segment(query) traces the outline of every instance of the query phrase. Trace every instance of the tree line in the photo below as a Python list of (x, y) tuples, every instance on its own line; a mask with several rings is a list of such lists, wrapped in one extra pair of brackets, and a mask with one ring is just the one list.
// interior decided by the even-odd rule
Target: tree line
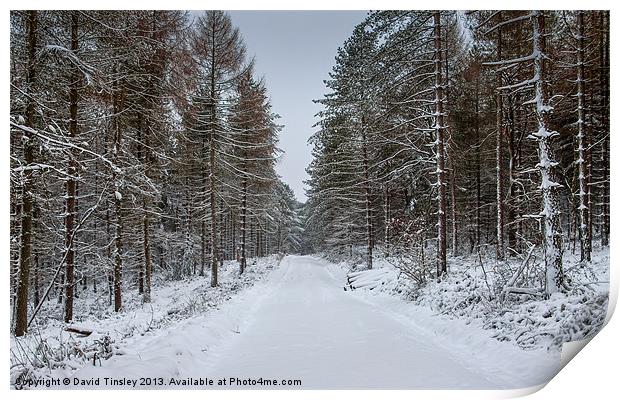
[(301, 226), (297, 216), (298, 206), (292, 190), (280, 179), (274, 169), (281, 150), (276, 147), (281, 126), (271, 107), (264, 80), (256, 78), (240, 32), (225, 12), (208, 11), (194, 17), (182, 11), (11, 11), (10, 22), (11, 51), (10, 74), (11, 253), (10, 268), (14, 335), (23, 336), (46, 300), (63, 303), (65, 322), (74, 320), (74, 303), (84, 291), (106, 291), (115, 311), (122, 310), (124, 296), (138, 296), (150, 303), (154, 272), (166, 279), (180, 279), (189, 275), (209, 275), (211, 286), (218, 286), (218, 271), (224, 260), (238, 260), (240, 273), (244, 273), (248, 258), (298, 250)]
[(435, 270), (431, 275), (438, 280), (448, 271), (449, 257), (490, 249), (498, 261), (526, 255), (535, 245), (543, 251), (544, 267), (543, 292), (548, 295), (567, 288), (562, 257), (565, 251), (579, 252), (582, 262), (590, 262), (594, 239), (602, 246), (609, 245), (609, 13), (605, 11), (525, 11), (370, 11), (338, 51), (334, 67), (326, 84), (329, 92), (317, 102), (325, 106), (312, 139), (314, 159), (308, 169), (307, 234), (314, 248), (350, 254), (363, 246), (366, 268), (372, 268), (373, 251), (388, 256), (397, 252), (431, 262)]

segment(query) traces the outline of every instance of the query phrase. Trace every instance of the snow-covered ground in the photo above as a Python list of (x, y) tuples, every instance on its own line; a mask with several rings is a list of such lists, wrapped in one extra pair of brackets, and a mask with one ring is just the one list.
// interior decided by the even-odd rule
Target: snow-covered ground
[[(188, 318), (178, 320), (116, 342), (115, 354), (108, 359), (42, 372), (40, 368), (34, 375), (70, 379), (70, 387), (129, 388), (151, 387), (172, 389), (205, 387), (218, 388), (352, 388), (523, 388), (546, 383), (560, 368), (560, 353), (558, 349), (536, 348), (527, 351), (509, 341), (501, 342), (492, 337), (492, 331), (470, 319), (441, 316), (430, 307), (406, 300), (387, 290), (345, 290), (347, 269), (312, 256), (287, 256), (279, 265), (252, 286), (248, 285), (218, 305)], [(110, 329), (103, 321), (97, 330)], [(185, 293), (188, 299), (195, 295), (188, 289)], [(183, 303), (176, 299), (170, 306)], [(119, 380), (113, 383), (105, 378)]]
[(91, 335), (85, 336), (65, 331), (67, 325), (62, 320), (63, 307), (55, 301), (48, 301), (40, 315), (53, 316), (45, 319), (37, 319), (26, 336), (19, 339), (11, 336), (11, 385), (21, 387), (20, 381), (28, 378), (35, 379), (69, 376), (77, 370), (88, 364), (105, 365), (108, 357), (112, 358), (130, 353), (136, 344), (165, 334), (166, 330), (174, 330), (194, 318), (212, 314), (235, 295), (267, 277), (269, 272), (279, 264), (280, 257), (276, 255), (249, 261), (246, 271), (241, 277), (238, 273), (238, 262), (225, 261), (219, 273), (219, 287), (211, 289), (209, 272), (204, 276), (190, 276), (178, 281), (172, 281), (156, 278), (152, 290), (152, 303), (143, 304), (139, 295), (130, 287), (125, 288), (123, 310), (116, 314), (108, 301), (106, 288), (100, 288), (98, 293), (92, 293), (91, 288), (81, 292), (76, 300), (74, 313), (76, 320), (68, 326), (93, 331)]
[[(489, 335), (502, 342), (509, 342), (523, 349), (561, 350), (564, 343), (583, 340), (592, 337), (603, 325), (606, 315), (609, 292), (609, 247), (594, 247), (591, 263), (580, 263), (578, 250), (575, 254), (567, 249), (564, 254), (564, 271), (568, 289), (563, 293), (557, 293), (547, 300), (540, 291), (533, 291), (543, 286), (544, 276), (540, 252), (534, 252), (525, 267), (521, 269), (522, 259), (514, 257), (499, 263), (489, 254), (481, 257), (475, 254), (451, 257), (449, 261), (449, 273), (439, 282), (432, 278), (433, 272), (425, 283), (420, 285), (399, 271), (394, 260), (386, 259), (381, 253), (374, 258), (372, 270), (366, 272), (363, 260), (355, 257), (339, 261), (338, 265), (349, 272), (350, 287), (369, 293), (386, 293), (408, 300), (412, 303), (443, 317), (473, 325), (485, 329)], [(502, 292), (507, 286), (532, 290), (534, 294), (510, 293)], [(514, 279), (512, 284), (506, 283)]]

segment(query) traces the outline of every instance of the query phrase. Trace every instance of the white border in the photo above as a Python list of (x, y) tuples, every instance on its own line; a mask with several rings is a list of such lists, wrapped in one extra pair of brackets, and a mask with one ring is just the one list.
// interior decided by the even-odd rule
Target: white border
[[(433, 6), (443, 9), (494, 9), (500, 6), (505, 9), (575, 9), (585, 6), (589, 9), (611, 9), (611, 65), (617, 66), (618, 33), (615, 24), (615, 11), (618, 7), (610, 1), (591, 0), (586, 2), (571, 0), (542, 2), (529, 0), (515, 1), (460, 1), (448, 0), (432, 3), (388, 0), (374, 1), (363, 0), (351, 1), (325, 0), (302, 1), (264, 0), (254, 2), (231, 0), (198, 1), (178, 0), (173, 1), (153, 0), (148, 2), (130, 2), (126, 0), (109, 0), (104, 2), (88, 3), (81, 1), (37, 1), (3, 2), (6, 8), (4, 16), (5, 26), (1, 32), (4, 60), (3, 66), (4, 72), (2, 105), (6, 122), (8, 118), (9, 90), (8, 69), (9, 41), (8, 12), (11, 8), (20, 9), (68, 9), (75, 8), (104, 9), (127, 9), (138, 8), (161, 9), (221, 9), (230, 10), (249, 9), (328, 10), (351, 9), (426, 9)], [(620, 324), (616, 316), (573, 361), (543, 389), (533, 394), (532, 398), (542, 399), (547, 398), (609, 398), (617, 394), (618, 382), (616, 365), (618, 358), (618, 339), (620, 335)], [(449, 398), (468, 399), (509, 398), (532, 393), (533, 389), (499, 391), (267, 391), (219, 391), (215, 392), (187, 391), (179, 396), (201, 399), (212, 396), (220, 398), (237, 398), (249, 396), (253, 398), (286, 399), (293, 397), (305, 399), (318, 397), (339, 398), (345, 397), (374, 398), (385, 395), (395, 398)], [(65, 400), (73, 394), (81, 398), (109, 400), (110, 396), (126, 398), (144, 395), (152, 399), (169, 397), (172, 393), (165, 391), (151, 391), (143, 393), (116, 391), (112, 394), (107, 391), (47, 391), (43, 393), (32, 391), (13, 391), (4, 394), (13, 398), (40, 398)], [(0, 178), (5, 200), (0, 202), (0, 221), (4, 229), (4, 236), (0, 243), (2, 260), (9, 260), (9, 201), (9, 175), (6, 169)], [(617, 219), (617, 214), (612, 209), (611, 220), (611, 262), (610, 315), (617, 302), (618, 288), (618, 267), (613, 267), (613, 261), (618, 259)], [(5, 343), (1, 348), (0, 358), (9, 364), (9, 340), (8, 317), (10, 313), (8, 302), (2, 302), (4, 321)], [(615, 148), (620, 142), (616, 136), (611, 135), (611, 171), (618, 171), (618, 158)], [(611, 80), (611, 109), (616, 111), (618, 85), (612, 75)], [(5, 168), (9, 166), (8, 148), (9, 135), (5, 134), (2, 156)], [(9, 287), (8, 275), (5, 268), (2, 290), (3, 298), (8, 299)], [(9, 392), (9, 373), (7, 369), (0, 377), (5, 391)], [(618, 194), (616, 181), (611, 179), (611, 198), (616, 199)], [(615, 119), (613, 110), (610, 116), (613, 131)]]

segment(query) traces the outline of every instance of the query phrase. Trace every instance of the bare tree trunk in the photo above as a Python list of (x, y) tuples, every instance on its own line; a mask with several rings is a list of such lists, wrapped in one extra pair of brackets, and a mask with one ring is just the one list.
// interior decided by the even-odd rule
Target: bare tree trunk
[(390, 251), (389, 235), (390, 221), (390, 199), (389, 184), (386, 184), (385, 188), (384, 201), (384, 252), (386, 257), (389, 257)]
[[(116, 221), (114, 243), (115, 243), (114, 256), (113, 286), (114, 294), (114, 308), (115, 312), (119, 312), (122, 307), (122, 234), (123, 228), (122, 205), (122, 178), (117, 171), (114, 171), (113, 178), (115, 190), (114, 195), (114, 201)], [(124, 97), (123, 89), (117, 87), (113, 94), (113, 115), (114, 128), (113, 157), (115, 165), (118, 165), (122, 142), (122, 130), (121, 126), (120, 115), (123, 109)], [(119, 72), (120, 66), (117, 66), (117, 72)]]
[[(111, 241), (112, 236), (111, 233), (111, 226), (110, 207), (109, 202), (106, 198), (106, 213), (105, 217), (106, 223), (106, 239), (107, 247), (106, 245), (107, 253), (107, 260), (112, 260)], [(112, 305), (113, 289), (113, 272), (112, 274), (108, 271), (106, 271), (106, 274), (108, 286), (108, 297), (109, 305)]]
[(609, 11), (602, 11), (601, 28), (603, 32), (601, 58), (602, 101), (603, 101), (601, 113), (602, 117), (604, 132), (604, 139), (602, 144), (603, 190), (601, 202), (603, 206), (602, 211), (601, 246), (609, 246), (610, 226), (610, 171), (609, 167), (610, 163), (609, 155), (610, 145), (610, 134), (609, 117), (610, 113), (609, 92), (609, 70), (610, 66), (609, 61)]
[[(211, 286), (214, 287), (218, 286), (218, 261), (219, 255), (217, 235), (218, 226), (217, 221), (216, 196), (215, 161), (215, 155), (214, 126), (212, 126), (209, 133), (210, 153), (210, 173), (209, 177), (210, 185), (210, 203), (211, 225)], [(212, 123), (215, 124), (215, 106), (211, 105), (213, 109), (212, 114)]]
[(454, 163), (454, 155), (450, 147), (452, 143), (452, 130), (449, 126), (450, 125), (448, 112), (450, 109), (450, 99), (449, 82), (448, 77), (450, 76), (449, 72), (448, 53), (448, 31), (445, 29), (444, 43), (446, 44), (443, 49), (445, 63), (444, 61), (445, 80), (444, 99), (445, 105), (444, 109), (445, 115), (444, 119), (448, 125), (445, 129), (446, 140), (445, 151), (445, 161), (448, 165), (448, 178), (450, 190), (451, 236), (451, 252), (452, 256), (456, 256), (458, 252), (458, 227), (456, 205), (456, 171)]
[(242, 196), (240, 229), (241, 231), (241, 238), (240, 261), (240, 273), (242, 274), (245, 270), (247, 261), (246, 260), (246, 225), (247, 203), (247, 178), (244, 176), (242, 184)]
[(261, 255), (261, 241), (260, 232), (261, 234), (260, 227), (260, 222), (258, 218), (257, 217), (255, 225), (254, 223), (255, 232), (254, 239), (255, 237), (254, 256), (256, 257), (260, 257)]
[(545, 59), (546, 44), (545, 17), (543, 11), (536, 11), (532, 17), (535, 90), (536, 116), (539, 130), (531, 135), (538, 141), (538, 151), (539, 159), (538, 168), (541, 174), (542, 181), (541, 186), (543, 202), (543, 209), (541, 213), (544, 225), (544, 239), (546, 278), (546, 294), (550, 295), (561, 290), (563, 283), (562, 255), (563, 251), (559, 205), (557, 189), (560, 185), (554, 181), (555, 177), (554, 168), (557, 164), (553, 159), (553, 150), (550, 139), (558, 134), (549, 130), (549, 114), (552, 109), (549, 105), (547, 82), (547, 75)]
[[(206, 212), (201, 212), (201, 261), (200, 276), (204, 276), (205, 269), (206, 263), (207, 237), (206, 216)], [(206, 203), (206, 195), (209, 189), (208, 178), (206, 168), (206, 162), (201, 162), (202, 178), (202, 189), (204, 196), (204, 200)], [(206, 148), (205, 143), (203, 138), (202, 154), (206, 154)]]
[(373, 257), (373, 241), (372, 236), (373, 232), (372, 225), (372, 220), (370, 196), (371, 196), (370, 189), (369, 169), (368, 148), (366, 128), (364, 116), (362, 118), (362, 133), (363, 159), (364, 179), (365, 201), (366, 223), (367, 254), (367, 259), (366, 261), (368, 269), (372, 269)]
[[(33, 248), (34, 274), (34, 305), (37, 306), (40, 302), (41, 298), (40, 294), (41, 276), (41, 268), (39, 254), (38, 250), (35, 248)], [(34, 242), (36, 241), (36, 228), (38, 224), (40, 217), (40, 207), (35, 203), (33, 204), (32, 235), (31, 241)]]
[[(143, 274), (143, 279), (140, 280), (143, 284), (143, 303), (151, 303), (152, 264), (151, 254), (150, 225), (150, 200), (146, 193), (143, 197), (143, 251), (144, 255)], [(144, 131), (144, 145), (143, 143), (144, 151), (143, 157), (144, 175), (148, 178), (150, 163), (149, 153), (150, 142), (149, 138), (150, 130), (150, 124), (147, 119), (147, 125)]]
[(451, 217), (451, 231), (452, 256), (456, 256), (458, 253), (458, 229), (457, 222), (456, 199), (456, 187), (455, 168), (453, 156), (452, 152), (448, 152), (448, 158), (450, 165), (450, 195)]
[(588, 209), (590, 205), (587, 200), (587, 173), (586, 168), (585, 139), (586, 133), (585, 122), (585, 85), (584, 66), (585, 58), (584, 37), (585, 33), (584, 20), (584, 12), (579, 10), (578, 17), (578, 33), (577, 64), (578, 72), (577, 81), (578, 119), (577, 123), (578, 127), (577, 137), (578, 157), (576, 162), (578, 167), (578, 172), (579, 190), (578, 194), (579, 200), (579, 224), (581, 261), (591, 261), (591, 250), (588, 245), (590, 242), (588, 237), (589, 233), (588, 228)]
[(218, 211), (219, 217), (218, 215), (219, 237), (219, 266), (221, 267), (223, 266), (223, 262), (225, 258), (225, 245), (224, 240), (226, 236), (226, 222), (224, 212), (224, 208), (220, 203), (220, 207), (218, 207)]
[(507, 125), (505, 133), (508, 141), (509, 160), (508, 169), (508, 173), (509, 187), (508, 191), (511, 202), (507, 208), (507, 220), (506, 224), (508, 227), (507, 237), (508, 241), (508, 247), (515, 250), (517, 246), (517, 235), (516, 233), (518, 229), (517, 218), (517, 206), (516, 201), (518, 188), (517, 187), (515, 179), (515, 175), (517, 163), (517, 154), (516, 143), (514, 134), (515, 134), (514, 108), (512, 99), (509, 95), (506, 113), (507, 121)]
[(236, 215), (232, 209), (231, 207), (230, 214), (231, 233), (230, 254), (230, 259), (233, 260), (237, 260), (237, 250), (236, 246), (237, 240), (237, 225)]
[[(503, 121), (503, 99), (501, 91), (497, 89), (496, 98), (496, 186), (497, 222), (496, 230), (497, 238), (497, 245), (496, 252), (498, 260), (504, 260), (504, 203), (503, 199), (504, 193), (504, 174), (503, 161), (504, 157), (503, 146), (503, 136), (504, 132)], [(502, 60), (502, 33), (501, 26), (498, 30), (497, 49), (498, 59)], [(502, 87), (501, 71), (497, 71), (497, 79), (498, 87)]]
[(150, 220), (148, 214), (148, 201), (145, 196), (143, 200), (143, 206), (145, 210), (143, 221), (143, 228), (144, 262), (144, 279), (143, 298), (143, 302), (147, 303), (151, 303), (151, 291), (152, 265), (150, 243)]
[(445, 135), (444, 112), (443, 102), (444, 100), (444, 90), (442, 72), (443, 52), (441, 36), (441, 12), (435, 12), (434, 15), (435, 75), (435, 106), (436, 122), (435, 126), (437, 147), (436, 154), (438, 197), (438, 237), (437, 260), (437, 279), (439, 280), (447, 271), (446, 236), (446, 193), (445, 170)]
[[(74, 153), (71, 149), (67, 169), (68, 178), (66, 184), (66, 205), (65, 228), (66, 265), (65, 300), (65, 314), (64, 318), (65, 322), (70, 322), (73, 318), (74, 279), (75, 248), (73, 239), (75, 226), (76, 208), (76, 181), (77, 167)], [(78, 126), (77, 124), (78, 110), (78, 88), (79, 72), (75, 66), (71, 78), (69, 94), (70, 105), (69, 140), (76, 138)], [(78, 49), (78, 13), (75, 11), (71, 11), (71, 50), (75, 56)]]
[[(475, 225), (475, 248), (478, 249), (481, 243), (481, 209), (482, 205), (481, 196), (481, 156), (480, 158), (481, 149), (479, 146), (476, 152), (476, 202)], [(479, 75), (476, 76), (475, 109), (476, 118), (475, 121), (475, 129), (476, 143), (480, 143), (480, 112), (479, 108), (480, 98), (480, 80)]]
[[(21, 234), (20, 243), (19, 274), (17, 291), (15, 325), (14, 332), (16, 336), (23, 336), (27, 330), (28, 322), (27, 313), (28, 305), (29, 281), (32, 245), (32, 209), (33, 201), (31, 192), (33, 188), (33, 171), (29, 169), (24, 171), (22, 195)], [(28, 65), (26, 81), (28, 90), (32, 91), (37, 79), (36, 62), (37, 30), (38, 15), (36, 10), (28, 11), (27, 35), (28, 39)], [(24, 131), (25, 138), (23, 147), (25, 164), (29, 167), (34, 161), (34, 138)], [(29, 127), (34, 127), (35, 102), (29, 95), (26, 107), (25, 124)]]
[(113, 277), (114, 291), (114, 308), (115, 312), (121, 311), (122, 305), (122, 244), (122, 198), (118, 190), (115, 194), (115, 199), (116, 229), (114, 243), (115, 241), (114, 260), (114, 273)]

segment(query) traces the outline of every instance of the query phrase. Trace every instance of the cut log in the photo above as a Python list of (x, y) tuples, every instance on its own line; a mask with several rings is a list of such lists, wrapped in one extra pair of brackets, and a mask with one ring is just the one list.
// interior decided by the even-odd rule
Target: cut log
[(91, 329), (86, 328), (82, 327), (69, 326), (65, 328), (65, 331), (78, 334), (84, 337), (91, 335), (94, 331)]

